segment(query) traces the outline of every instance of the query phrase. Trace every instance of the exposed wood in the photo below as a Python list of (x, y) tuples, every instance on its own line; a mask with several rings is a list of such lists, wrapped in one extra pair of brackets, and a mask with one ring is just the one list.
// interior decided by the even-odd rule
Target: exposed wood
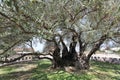
[(60, 37), (60, 41), (61, 41), (63, 47), (62, 54), (62, 59), (63, 59), (67, 58), (68, 54), (69, 54), (68, 51), (67, 47), (64, 42), (62, 38), (63, 37)]
[(80, 32), (78, 36), (79, 46), (79, 51), (80, 49), (79, 54), (79, 56), (82, 56), (86, 48), (87, 44), (88, 43), (86, 43), (81, 40), (82, 38), (81, 39), (82, 32)]

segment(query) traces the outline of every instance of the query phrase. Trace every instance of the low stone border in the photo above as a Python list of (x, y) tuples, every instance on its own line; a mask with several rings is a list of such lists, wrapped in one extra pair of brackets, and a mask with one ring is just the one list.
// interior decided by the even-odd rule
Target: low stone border
[(92, 56), (91, 59), (92, 60), (104, 62), (107, 62), (116, 64), (120, 64), (120, 58), (113, 58), (109, 57), (108, 59), (108, 57), (104, 57)]

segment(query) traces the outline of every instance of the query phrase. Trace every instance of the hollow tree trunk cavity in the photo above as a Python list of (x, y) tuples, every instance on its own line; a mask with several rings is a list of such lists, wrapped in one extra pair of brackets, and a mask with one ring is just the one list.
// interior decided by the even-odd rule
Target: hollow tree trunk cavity
[[(87, 44), (88, 43), (83, 42), (81, 39), (81, 35), (79, 35), (79, 37), (75, 35), (73, 35), (72, 38), (69, 48), (69, 52), (68, 49), (61, 36), (60, 39), (60, 43), (61, 43), (63, 48), (62, 51), (62, 57), (60, 57), (60, 51), (61, 49), (59, 47), (59, 43), (58, 43), (55, 41), (54, 40), (56, 47), (55, 45), (55, 49), (53, 55), (53, 65), (54, 65), (53, 67), (55, 68), (60, 67), (58, 68), (63, 68), (67, 66), (71, 66), (76, 68), (77, 69), (83, 70), (84, 69), (89, 69), (90, 65), (89, 64), (90, 57), (99, 49), (102, 43), (106, 40), (107, 36), (105, 35), (104, 35), (96, 42), (91, 50), (88, 54), (89, 55), (85, 55), (84, 52), (86, 48)], [(75, 49), (76, 47), (77, 42), (79, 42), (80, 51), (80, 55), (78, 55)]]

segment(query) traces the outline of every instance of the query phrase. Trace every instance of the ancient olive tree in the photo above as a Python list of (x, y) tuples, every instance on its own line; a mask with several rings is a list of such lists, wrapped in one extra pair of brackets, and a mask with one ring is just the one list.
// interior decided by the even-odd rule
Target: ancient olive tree
[[(53, 68), (57, 68), (60, 67), (62, 68), (66, 66), (71, 66), (75, 67), (79, 69), (89, 69), (89, 62), (91, 57), (100, 47), (104, 42), (106, 40), (120, 37), (120, 29), (119, 25), (120, 17), (120, 1), (118, 0), (5, 0), (1, 2), (0, 7), (0, 24), (1, 22), (0, 31), (0, 36), (1, 40), (0, 47), (2, 47), (4, 51), (0, 54), (1, 55), (6, 54), (9, 50), (15, 46), (33, 39), (34, 37), (39, 38), (41, 38), (49, 42), (54, 44), (54, 49), (52, 49), (52, 54), (50, 54), (53, 58), (52, 63), (53, 61)], [(86, 55), (85, 50), (91, 46), (93, 47), (90, 47), (90, 50)], [(76, 45), (79, 44), (79, 52), (76, 51)], [(36, 53), (36, 55), (40, 55), (38, 54)], [(17, 60), (16, 58), (14, 61)], [(67, 43), (64, 42), (67, 41)], [(69, 46), (67, 44), (68, 42)], [(18, 58), (19, 59), (22, 57)], [(5, 61), (0, 61), (3, 62)]]

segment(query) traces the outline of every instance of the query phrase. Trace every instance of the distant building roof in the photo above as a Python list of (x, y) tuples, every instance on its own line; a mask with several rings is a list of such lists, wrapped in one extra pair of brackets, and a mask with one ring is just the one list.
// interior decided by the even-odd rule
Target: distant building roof
[(17, 54), (27, 54), (32, 52), (17, 52)]
[(33, 52), (32, 48), (15, 48), (14, 51), (18, 53), (19, 52)]

